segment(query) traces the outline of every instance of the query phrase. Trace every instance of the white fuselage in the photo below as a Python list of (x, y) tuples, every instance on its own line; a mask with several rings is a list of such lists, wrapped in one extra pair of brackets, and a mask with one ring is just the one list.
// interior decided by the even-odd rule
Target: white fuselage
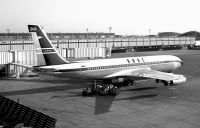
[(84, 61), (76, 63), (72, 63), (59, 65), (43, 66), (39, 68), (44, 69), (56, 69), (56, 71), (52, 72), (41, 72), (39, 73), (51, 75), (55, 75), (59, 77), (75, 78), (86, 79), (105, 79), (106, 77), (107, 76), (120, 71), (131, 69), (146, 68), (150, 68), (153, 70), (161, 71), (166, 72), (170, 72), (181, 67), (181, 63), (182, 63), (181, 59), (175, 56), (169, 55), (159, 55), (155, 56), (151, 56), (133, 57), (126, 58), (106, 59), (94, 60)]

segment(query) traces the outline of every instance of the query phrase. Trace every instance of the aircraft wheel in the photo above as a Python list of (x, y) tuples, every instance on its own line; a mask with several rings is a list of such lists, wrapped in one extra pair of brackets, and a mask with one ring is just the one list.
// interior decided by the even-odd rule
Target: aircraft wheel
[(92, 94), (92, 89), (88, 87), (89, 88), (84, 88), (82, 92), (82, 96), (87, 96)]
[(130, 86), (135, 86), (136, 85), (134, 80), (128, 80), (127, 85)]
[(99, 94), (104, 96), (105, 95), (109, 94), (110, 88), (109, 90), (109, 85), (106, 85), (102, 86), (99, 90)]
[(165, 81), (163, 82), (164, 86), (169, 86), (171, 84), (169, 82)]
[(157, 82), (155, 83), (160, 83), (160, 80), (158, 79), (154, 80)]
[(111, 90), (111, 94), (115, 96), (118, 95), (121, 91), (121, 89), (116, 86), (114, 86)]

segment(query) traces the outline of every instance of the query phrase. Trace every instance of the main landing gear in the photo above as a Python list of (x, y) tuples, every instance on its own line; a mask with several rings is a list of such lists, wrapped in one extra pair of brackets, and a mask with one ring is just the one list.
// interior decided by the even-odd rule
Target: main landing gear
[(106, 83), (106, 82), (102, 84), (97, 84), (95, 80), (95, 84), (94, 82), (93, 84), (88, 86), (88, 87), (83, 89), (82, 94), (84, 96), (93, 95), (97, 94), (105, 96), (106, 95), (111, 95), (115, 96), (120, 93), (121, 90), (119, 89), (121, 88), (111, 83)]
[(134, 80), (128, 79), (130, 80), (125, 81), (125, 84), (128, 86), (136, 86), (136, 84)]

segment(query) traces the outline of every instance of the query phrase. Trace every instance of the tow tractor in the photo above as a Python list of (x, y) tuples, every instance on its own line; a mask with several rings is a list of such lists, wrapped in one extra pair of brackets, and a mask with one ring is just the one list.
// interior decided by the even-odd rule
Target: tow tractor
[(112, 84), (98, 84), (89, 86), (88, 87), (83, 89), (82, 94), (84, 96), (86, 96), (98, 94), (103, 96), (106, 95), (114, 95), (114, 96), (120, 93), (120, 87), (118, 87)]
[(101, 83), (97, 83), (96, 80), (86, 88), (84, 88), (82, 92), (82, 96), (86, 96), (98, 94), (103, 96), (106, 95), (111, 95), (115, 96), (119, 94), (121, 90), (120, 89), (121, 86), (118, 84), (120, 83), (126, 86), (135, 86), (135, 81), (130, 79), (129, 79), (125, 81), (121, 79), (116, 80), (118, 81), (114, 80), (109, 81), (104, 81)]

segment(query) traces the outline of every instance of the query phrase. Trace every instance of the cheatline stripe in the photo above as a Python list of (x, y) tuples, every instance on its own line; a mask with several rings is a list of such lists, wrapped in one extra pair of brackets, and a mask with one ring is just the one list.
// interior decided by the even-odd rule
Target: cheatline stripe
[(125, 67), (124, 68), (128, 67), (139, 66), (151, 65), (162, 64), (173, 62), (181, 62), (179, 61), (162, 61), (164, 62), (159, 61), (157, 62), (152, 62), (138, 63), (128, 64), (114, 65), (105, 66), (91, 67), (78, 68), (74, 69), (64, 69), (56, 71), (54, 72), (70, 72), (85, 71), (91, 71), (98, 70), (109, 69), (113, 69), (123, 67), (121, 68)]
[(45, 53), (35, 53), (38, 54), (57, 54), (57, 52), (47, 52)]
[(35, 50), (56, 50), (53, 48), (38, 48)]
[(55, 49), (53, 48), (38, 48), (39, 50), (42, 49)]

